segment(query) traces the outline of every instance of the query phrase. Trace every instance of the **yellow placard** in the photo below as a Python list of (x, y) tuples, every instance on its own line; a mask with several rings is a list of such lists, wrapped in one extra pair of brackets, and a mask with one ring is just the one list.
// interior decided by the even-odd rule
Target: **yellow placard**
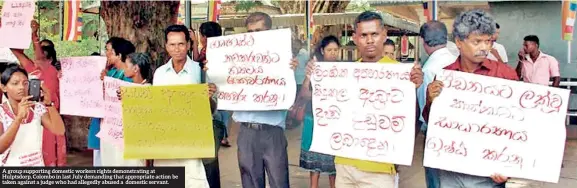
[(211, 158), (215, 157), (215, 152), (212, 119), (208, 94), (208, 88), (206, 84), (201, 84), (197, 85), (161, 86), (133, 87), (122, 87), (122, 100), (124, 144), (124, 159), (172, 159), (195, 158)]

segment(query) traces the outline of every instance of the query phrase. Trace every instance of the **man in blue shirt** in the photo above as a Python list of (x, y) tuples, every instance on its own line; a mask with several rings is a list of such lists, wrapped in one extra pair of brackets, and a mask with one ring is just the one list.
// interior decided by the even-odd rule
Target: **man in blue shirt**
[[(240, 123), (240, 129), (237, 142), (238, 146), (238, 158), (241, 175), (242, 187), (249, 188), (265, 188), (265, 168), (268, 175), (270, 188), (287, 188), (290, 186), (289, 181), (287, 147), (288, 143), (284, 133), (287, 110), (272, 110), (270, 111), (235, 111), (232, 116), (235, 121)], [(248, 16), (245, 23), (248, 32), (255, 32), (269, 30), (272, 26), (272, 20), (270, 16), (261, 12), (255, 12)], [(294, 58), (291, 63), (291, 68), (294, 70), (299, 63)]]

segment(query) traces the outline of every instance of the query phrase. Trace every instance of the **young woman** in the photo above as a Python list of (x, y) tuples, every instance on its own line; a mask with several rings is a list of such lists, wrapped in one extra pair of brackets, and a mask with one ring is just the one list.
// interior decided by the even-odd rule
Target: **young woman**
[[(312, 97), (309, 78), (306, 77), (301, 88), (301, 97), (308, 101), (305, 114), (303, 126), (300, 158), (299, 162), (299, 166), (304, 169), (310, 171), (310, 188), (317, 188), (320, 174), (325, 174), (329, 175), (330, 187), (335, 188), (335, 177), (336, 171), (334, 161), (334, 156), (327, 155), (310, 151), (309, 150), (312, 141), (313, 127), (314, 124), (312, 110)], [(315, 51), (314, 58), (319, 61), (333, 62), (337, 61), (340, 48), (339, 40), (333, 36), (328, 36), (322, 39)]]
[[(23, 50), (17, 49), (10, 49), (17, 58), (23, 68), (32, 75), (34, 75), (39, 78), (50, 92), (50, 100), (54, 102), (54, 106), (58, 111), (60, 106), (59, 93), (59, 71), (53, 65), (57, 61), (56, 52), (52, 43), (42, 47), (42, 43), (48, 43), (40, 41), (38, 34), (39, 25), (34, 19), (31, 23), (32, 33), (32, 42), (35, 55), (34, 60), (26, 56)], [(66, 140), (65, 136), (58, 136), (53, 134), (44, 128), (43, 137), (43, 151), (44, 161), (46, 166), (66, 166), (67, 159), (66, 154)]]
[(0, 166), (45, 166), (42, 151), (42, 143), (43, 127), (52, 133), (59, 136), (64, 135), (64, 125), (60, 115), (51, 100), (51, 93), (47, 87), (41, 86), (43, 95), (41, 102), (30, 101), (31, 97), (28, 92), (29, 83), (28, 78), (28, 73), (17, 65), (10, 65), (2, 74), (0, 80), (2, 89), (9, 100), (2, 103), (0, 110)]
[[(121, 71), (123, 71), (126, 78), (130, 78), (133, 83), (140, 84), (149, 84), (151, 72), (150, 66), (151, 60), (149, 56), (145, 54), (141, 53), (133, 53), (128, 55), (125, 62), (126, 64), (125, 69)], [(100, 142), (101, 161), (103, 166), (146, 166), (146, 160), (127, 160), (123, 159), (123, 150), (122, 150), (107, 142)]]

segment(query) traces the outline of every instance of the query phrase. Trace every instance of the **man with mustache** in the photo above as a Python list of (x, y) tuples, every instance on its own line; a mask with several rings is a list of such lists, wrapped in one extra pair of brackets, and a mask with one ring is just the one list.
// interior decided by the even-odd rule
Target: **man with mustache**
[[(454, 62), (443, 69), (464, 72), (506, 79), (513, 80), (518, 80), (516, 72), (506, 64), (486, 58), (492, 49), (492, 36), (495, 32), (496, 28), (495, 22), (491, 16), (481, 10), (471, 10), (460, 14), (455, 20), (453, 26), (453, 34), (456, 44), (460, 51), (460, 55)], [(496, 173), (489, 177), (482, 177), (442, 170), (439, 170), (439, 180), (441, 188), (448, 187), (464, 187), (487, 188), (504, 187), (508, 178)], [(442, 81), (434, 80), (427, 88), (426, 104), (423, 112), (423, 116), (426, 122), (429, 122), (429, 118), (430, 108), (433, 101), (441, 93), (443, 86)]]

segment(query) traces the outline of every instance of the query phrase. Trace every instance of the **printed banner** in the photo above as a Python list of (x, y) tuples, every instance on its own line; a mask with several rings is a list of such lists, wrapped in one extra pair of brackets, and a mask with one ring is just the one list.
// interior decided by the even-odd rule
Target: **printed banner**
[(124, 139), (122, 125), (122, 103), (118, 98), (117, 91), (120, 90), (120, 87), (131, 86), (140, 86), (140, 85), (124, 81), (110, 77), (105, 77), (104, 82), (104, 117), (101, 123), (100, 128), (100, 132), (95, 136), (100, 137), (101, 141), (109, 142), (120, 149), (124, 148)]
[(444, 70), (435, 78), (444, 82), (444, 87), (440, 95), (435, 99), (431, 109), (425, 148), (424, 166), (479, 176), (488, 176), (497, 173), (510, 177), (522, 178), (555, 183), (558, 181), (564, 152), (566, 132), (565, 125), (566, 113), (569, 95), (569, 90), (550, 87), (454, 71)]
[(416, 114), (416, 91), (415, 84), (410, 81), (410, 72), (413, 64), (337, 63), (317, 63), (315, 71), (311, 77), (313, 105), (314, 124), (311, 151), (344, 157), (371, 161), (392, 163), (406, 165), (411, 165), (413, 155)]
[(102, 70), (105, 68), (106, 62), (106, 57), (94, 56), (89, 56), (87, 57), (73, 57), (61, 59), (62, 72), (62, 76), (60, 79), (60, 94), (61, 100), (60, 113), (67, 115), (102, 118), (104, 115), (103, 82), (100, 78)]
[(294, 102), (296, 93), (296, 84), (294, 76), (294, 72), (290, 67), (290, 63), (292, 58), (291, 47), (291, 33), (290, 29), (282, 29), (266, 31), (240, 34), (208, 38), (207, 47), (208, 70), (207, 74), (209, 82), (217, 85), (218, 89), (218, 109), (225, 110), (257, 111), (262, 110), (285, 110), (290, 108)]
[(31, 42), (31, 35), (32, 31), (31, 26), (31, 22), (33, 18), (36, 6), (34, 0), (4, 0), (2, 8), (1, 22), (0, 31), (0, 47), (3, 47), (19, 49), (29, 49)]
[(213, 158), (215, 154), (212, 120), (208, 95), (208, 87), (205, 83), (201, 85), (157, 86), (131, 87), (121, 87), (123, 91), (122, 100), (123, 123), (124, 133), (124, 142), (125, 146), (124, 155), (124, 159), (171, 159), (194, 158)]

